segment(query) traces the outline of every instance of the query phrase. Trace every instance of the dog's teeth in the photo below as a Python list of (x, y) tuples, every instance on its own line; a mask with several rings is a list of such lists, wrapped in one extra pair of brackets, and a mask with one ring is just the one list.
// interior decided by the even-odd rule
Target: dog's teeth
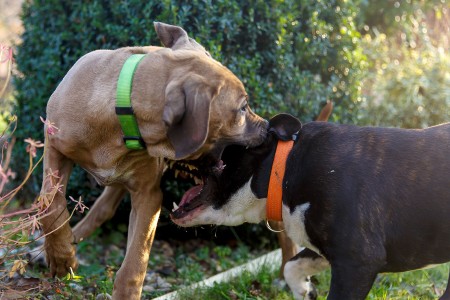
[(176, 177), (174, 178), (177, 178), (179, 173), (181, 172), (179, 170), (175, 170), (174, 176)]
[(194, 181), (196, 185), (197, 183), (197, 185), (202, 183), (202, 180), (200, 178), (194, 177)]
[(173, 207), (172, 212), (176, 211), (179, 207), (174, 201), (173, 203)]
[(174, 161), (170, 161), (169, 163), (169, 167), (172, 168), (173, 168), (174, 163), (176, 162)]

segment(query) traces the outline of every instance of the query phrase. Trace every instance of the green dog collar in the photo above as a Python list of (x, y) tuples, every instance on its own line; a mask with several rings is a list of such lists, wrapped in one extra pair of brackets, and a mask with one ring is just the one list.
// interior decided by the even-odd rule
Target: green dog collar
[(131, 96), (132, 84), (135, 71), (139, 63), (146, 54), (134, 54), (126, 60), (120, 72), (117, 84), (116, 105), (115, 110), (122, 128), (124, 142), (128, 149), (137, 150), (145, 149), (145, 143), (142, 138), (140, 133), (131, 103)]

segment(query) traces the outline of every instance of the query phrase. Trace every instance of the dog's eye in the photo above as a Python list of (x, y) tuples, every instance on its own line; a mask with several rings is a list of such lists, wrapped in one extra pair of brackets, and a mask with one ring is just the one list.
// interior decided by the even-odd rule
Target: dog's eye
[(243, 105), (240, 109), (240, 111), (245, 113), (247, 111), (248, 105), (246, 102), (245, 105)]

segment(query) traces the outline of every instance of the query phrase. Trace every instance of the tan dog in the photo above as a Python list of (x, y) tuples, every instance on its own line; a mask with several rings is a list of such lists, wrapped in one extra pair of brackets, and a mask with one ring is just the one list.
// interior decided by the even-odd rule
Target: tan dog
[[(254, 146), (262, 142), (266, 133), (267, 122), (252, 112), (248, 106), (246, 92), (241, 81), (226, 68), (210, 57), (203, 47), (190, 38), (182, 28), (161, 23), (155, 23), (156, 32), (166, 48), (158, 47), (131, 47), (114, 50), (98, 50), (83, 56), (69, 71), (51, 97), (47, 106), (47, 118), (59, 128), (58, 134), (47, 136), (44, 160), (44, 179), (41, 195), (48, 194), (60, 187), (49, 209), (52, 214), (41, 221), (45, 233), (51, 233), (45, 240), (46, 257), (52, 274), (62, 276), (77, 267), (75, 244), (112, 215), (125, 192), (130, 192), (132, 208), (129, 225), (126, 256), (115, 277), (113, 299), (139, 299), (162, 202), (162, 194), (159, 187), (165, 164), (165, 158), (176, 160), (187, 160), (198, 159), (205, 166), (212, 167), (218, 162), (223, 148), (232, 143)], [(138, 66), (133, 81), (131, 99), (137, 123), (146, 146), (146, 150), (130, 150), (125, 147), (122, 131), (115, 110), (116, 89), (119, 73), (125, 61), (130, 55), (139, 53), (147, 54)], [(70, 226), (65, 221), (70, 217), (66, 205), (65, 190), (74, 162), (86, 170), (101, 184), (107, 186), (85, 219), (78, 224), (72, 233)]]

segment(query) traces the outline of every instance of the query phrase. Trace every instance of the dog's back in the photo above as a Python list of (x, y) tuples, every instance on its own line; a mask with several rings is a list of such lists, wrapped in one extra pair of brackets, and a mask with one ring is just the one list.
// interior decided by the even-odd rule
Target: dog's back
[[(306, 226), (311, 242), (324, 249), (336, 243), (343, 243), (355, 251), (373, 251), (374, 243), (385, 245), (386, 255), (386, 267), (381, 271), (400, 271), (419, 268), (429, 264), (450, 261), (450, 239), (444, 238), (450, 235), (450, 123), (421, 130), (411, 130), (392, 128), (360, 127), (313, 122), (305, 125), (301, 130), (300, 141), (291, 155), (286, 171), (287, 180), (293, 181), (290, 174), (300, 174), (294, 179), (297, 184), (287, 187), (285, 199), (291, 209), (306, 202), (310, 202), (310, 208), (306, 217)], [(364, 243), (369, 235), (371, 240), (369, 244)], [(324, 235), (330, 234), (329, 240), (324, 239)]]

